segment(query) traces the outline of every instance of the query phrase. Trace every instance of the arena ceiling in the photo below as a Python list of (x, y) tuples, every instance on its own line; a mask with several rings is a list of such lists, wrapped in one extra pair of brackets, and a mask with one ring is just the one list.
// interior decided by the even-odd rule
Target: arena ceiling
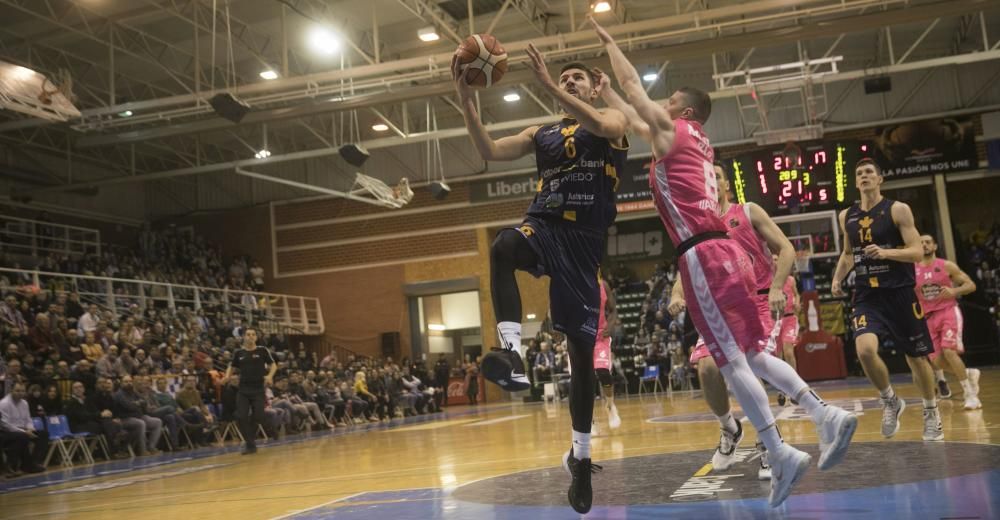
[[(1, 197), (81, 208), (138, 219), (236, 207), (314, 195), (307, 187), (290, 187), (235, 174), (236, 166), (308, 185), (347, 190), (354, 172), (335, 151), (344, 142), (360, 142), (373, 153), (363, 172), (392, 184), (405, 175), (414, 182), (531, 167), (530, 159), (509, 165), (483, 163), (470, 148), (449, 78), (450, 55), (463, 37), (474, 32), (491, 32), (503, 42), (512, 60), (510, 70), (499, 86), (479, 92), (485, 121), (500, 134), (550, 119), (559, 112), (553, 100), (532, 83), (523, 48), (535, 41), (553, 65), (574, 59), (602, 65), (602, 49), (583, 20), (595, 1), (577, 0), (0, 0), (0, 58), (57, 77), (68, 72), (82, 117), (56, 124), (0, 110)], [(749, 142), (765, 133), (812, 125), (834, 128), (941, 112), (987, 110), (1000, 103), (1000, 2), (984, 0), (619, 0), (609, 2), (611, 11), (595, 15), (614, 33), (642, 74), (657, 77), (647, 85), (654, 97), (665, 98), (675, 87), (688, 83), (713, 92), (717, 107), (707, 128), (716, 144)], [(755, 100), (739, 79), (719, 80), (716, 75), (815, 59), (806, 74), (791, 75)], [(206, 100), (226, 90), (248, 103), (253, 109), (238, 125), (216, 115)], [(891, 75), (893, 91), (867, 97), (861, 85), (866, 76)], [(422, 42), (417, 33), (436, 32), (438, 41)], [(513, 91), (521, 95), (518, 102), (503, 101)], [(321, 27), (329, 33), (325, 41), (314, 34)], [(261, 72), (274, 71), (276, 79), (263, 79)], [(264, 148), (271, 154), (265, 159), (254, 158)]]

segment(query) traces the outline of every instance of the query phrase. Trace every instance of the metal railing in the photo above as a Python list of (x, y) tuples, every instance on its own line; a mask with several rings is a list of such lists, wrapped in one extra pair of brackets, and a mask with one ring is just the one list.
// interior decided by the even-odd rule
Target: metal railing
[(100, 255), (101, 251), (100, 231), (96, 229), (52, 223), (29, 219), (0, 215), (0, 248), (9, 253), (34, 256), (50, 253), (59, 253), (69, 255)]
[(188, 307), (192, 309), (219, 309), (227, 312), (238, 311), (244, 313), (249, 323), (266, 322), (300, 330), (309, 335), (319, 335), (326, 332), (319, 298), (272, 293), (212, 288), (130, 279), (124, 279), (6, 268), (0, 268), (0, 276), (6, 276), (11, 286), (17, 287), (30, 286), (53, 291), (79, 292), (82, 301), (93, 302), (118, 314), (135, 304), (142, 310), (151, 306), (175, 310), (179, 307)]

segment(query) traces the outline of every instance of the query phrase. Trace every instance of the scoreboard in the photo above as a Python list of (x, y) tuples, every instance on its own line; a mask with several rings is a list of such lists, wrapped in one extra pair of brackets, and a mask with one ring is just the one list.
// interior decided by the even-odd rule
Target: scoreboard
[(769, 214), (774, 215), (831, 209), (843, 207), (858, 198), (854, 177), (854, 166), (862, 157), (871, 156), (872, 144), (864, 141), (844, 140), (840, 141), (813, 141), (793, 143), (758, 150), (727, 160), (733, 179), (732, 189), (739, 203), (751, 201), (763, 207)]

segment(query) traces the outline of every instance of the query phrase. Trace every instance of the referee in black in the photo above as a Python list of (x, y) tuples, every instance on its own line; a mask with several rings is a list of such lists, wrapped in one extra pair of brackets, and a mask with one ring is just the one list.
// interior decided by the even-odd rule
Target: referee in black
[(239, 427), (246, 444), (242, 452), (244, 455), (256, 453), (257, 449), (255, 442), (258, 425), (265, 417), (265, 383), (269, 385), (273, 383), (273, 377), (277, 370), (277, 364), (268, 349), (257, 345), (257, 330), (248, 326), (244, 331), (243, 348), (235, 352), (233, 359), (225, 374), (227, 381), (232, 375), (233, 367), (239, 369), (240, 373), (236, 415), (239, 422)]

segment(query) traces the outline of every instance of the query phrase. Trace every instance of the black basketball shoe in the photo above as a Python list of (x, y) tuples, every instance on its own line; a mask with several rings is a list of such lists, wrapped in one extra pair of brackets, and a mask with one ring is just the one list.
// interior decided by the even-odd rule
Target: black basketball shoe
[(517, 351), (504, 349), (493, 349), (484, 356), (481, 367), (484, 378), (498, 385), (505, 390), (512, 392), (521, 391), (530, 388), (530, 383), (524, 371), (524, 366), (520, 356)]
[(591, 474), (601, 471), (602, 467), (592, 463), (590, 457), (582, 460), (574, 458), (572, 448), (563, 455), (563, 468), (571, 475), (572, 479), (568, 492), (568, 499), (571, 506), (577, 513), (584, 514), (588, 513), (592, 506), (592, 493)]

